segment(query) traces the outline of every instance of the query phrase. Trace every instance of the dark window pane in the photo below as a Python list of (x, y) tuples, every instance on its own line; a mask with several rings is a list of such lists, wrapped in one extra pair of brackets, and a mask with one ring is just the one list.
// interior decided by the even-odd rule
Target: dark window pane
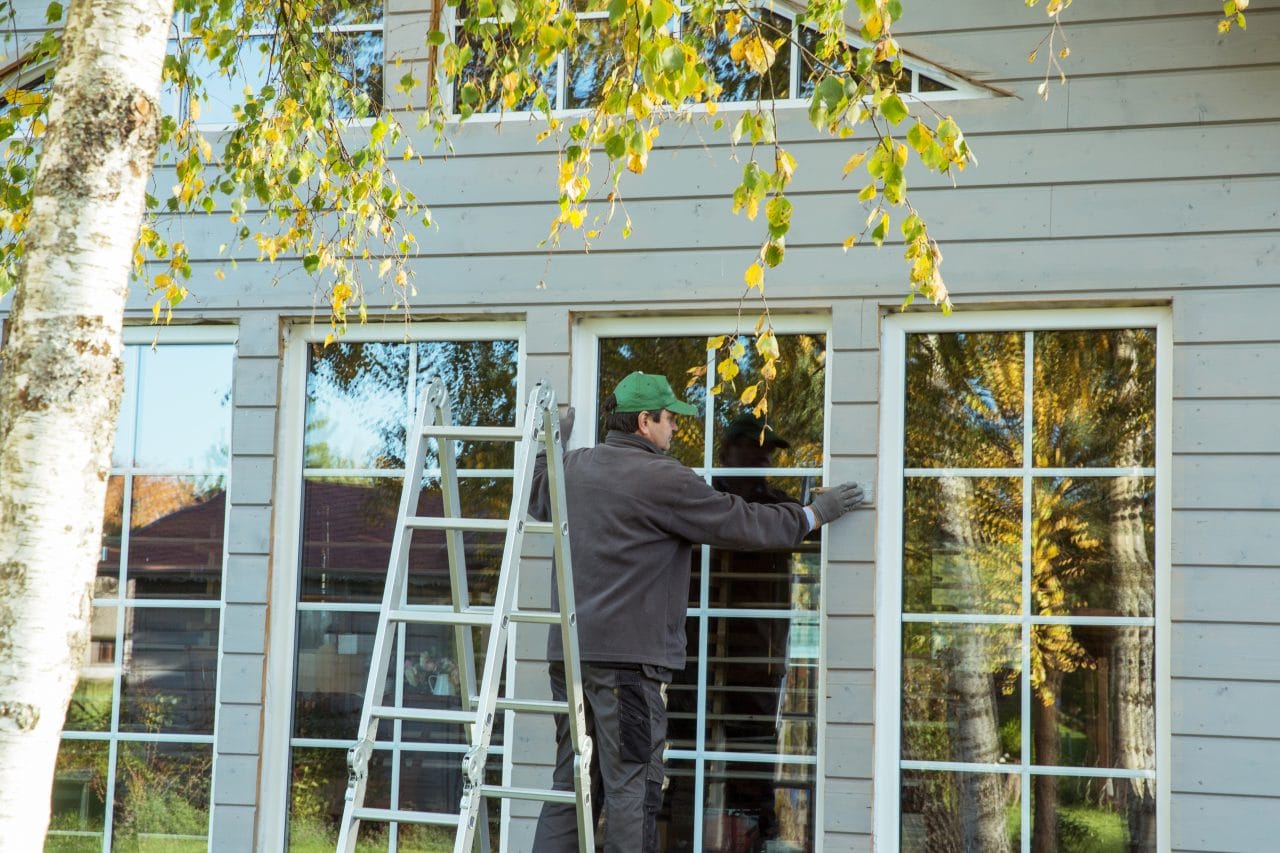
[(1034, 611), (1043, 615), (1094, 615), (1148, 617), (1154, 615), (1154, 478), (1142, 477), (1080, 478), (1035, 479), (1033, 515), (1033, 575)]
[(1020, 611), (1022, 595), (1022, 485), (1016, 478), (909, 477), (904, 481), (903, 536), (903, 607), (906, 612), (926, 613), (939, 612), (1016, 614)]
[(815, 827), (815, 790), (814, 767), (807, 765), (710, 761), (707, 765), (702, 824), (703, 850), (724, 853), (753, 850), (805, 850), (811, 848)]
[(696, 780), (694, 761), (680, 759), (668, 759), (665, 763), (667, 786), (662, 807), (658, 816), (659, 849), (665, 851), (692, 851), (695, 808), (694, 796)]
[(120, 743), (118, 751), (112, 841), (112, 850), (128, 850), (156, 848), (181, 853), (204, 851), (207, 846), (212, 755), (210, 746), (166, 743)]
[(1122, 330), (1037, 332), (1035, 336), (1035, 392), (1033, 402), (1033, 450), (1036, 467), (1150, 467), (1154, 465), (1155, 373), (1155, 338), (1153, 330), (1127, 329)]
[(81, 666), (76, 687), (67, 711), (64, 728), (69, 731), (108, 731), (111, 725), (117, 634), (117, 608), (94, 606), (91, 613), (89, 641)]
[(955, 87), (927, 75), (916, 72), (917, 84), (917, 91), (921, 93), (945, 91), (955, 91)]
[(298, 642), (295, 692), (294, 737), (352, 740), (357, 739), (362, 702), (366, 689), (377, 619), (377, 613), (351, 613), (332, 611), (303, 611), (298, 614)]
[(121, 693), (120, 730), (135, 732), (172, 732), (212, 734), (219, 625), (219, 612), (212, 608), (157, 608), (135, 607), (126, 611), (125, 644)]
[[(704, 463), (704, 424), (700, 413), (705, 410), (705, 385), (699, 382), (687, 388), (687, 369), (706, 365), (705, 337), (671, 338), (636, 337), (599, 340), (599, 373), (598, 398), (602, 406), (620, 381), (633, 371), (664, 374), (668, 379), (676, 395), (699, 410), (699, 416), (679, 416), (678, 431), (673, 438), (670, 454), (687, 465), (701, 467)], [(598, 415), (598, 441), (604, 441), (605, 433), (603, 412)], [(584, 426), (580, 415), (577, 428)]]
[[(623, 58), (619, 48), (620, 41), (626, 28), (621, 25), (611, 25), (606, 17), (579, 20), (579, 39), (575, 49), (568, 57), (565, 99), (565, 108), (572, 109), (591, 107), (601, 102), (606, 85), (625, 84), (626, 70), (620, 68)], [(621, 79), (610, 82), (615, 73), (621, 74)]]
[[(703, 53), (722, 91), (716, 99), (721, 102), (753, 101), (757, 99), (782, 99), (790, 97), (791, 47), (788, 40), (792, 24), (790, 19), (758, 7), (751, 11), (760, 24), (744, 17), (739, 32), (733, 36), (728, 35), (724, 26), (724, 13), (718, 14), (714, 32), (707, 32), (693, 23), (691, 17), (685, 16), (683, 26), (685, 30), (697, 33), (703, 43)], [(745, 62), (734, 62), (731, 56), (731, 46), (736, 40), (758, 38), (768, 45), (768, 50), (776, 51), (775, 59), (763, 76), (750, 69)]]
[[(484, 31), (494, 35), (496, 24), (477, 21), (455, 28), (455, 43), (471, 47), (471, 58), (457, 76), (454, 88), (454, 109), (456, 113), (464, 102), (464, 88), (469, 82), (479, 90), (479, 101), (471, 105), (475, 113), (521, 112), (533, 110), (537, 92), (545, 92), (550, 106), (554, 109), (556, 105), (556, 83), (558, 60), (552, 62), (548, 68), (532, 67), (525, 70), (533, 86), (533, 92), (519, 91), (512, 103), (504, 105), (503, 75), (518, 74), (517, 68), (498, 69), (489, 61), (484, 44), (484, 38), (477, 33)], [(500, 55), (506, 50), (504, 36), (497, 34)]]
[(1022, 465), (1023, 411), (1023, 335), (1016, 333), (908, 334), (907, 338), (906, 407), (904, 461), (905, 467), (1009, 467)]
[(1145, 853), (1156, 850), (1155, 781), (1080, 777), (1040, 776), (1032, 774), (1032, 811), (1031, 850), (1049, 853), (1120, 850), (1134, 853)]
[(50, 824), (45, 846), (45, 851), (66, 851), (70, 853), (100, 853), (105, 824), (105, 803), (108, 769), (108, 743), (104, 741), (66, 739), (61, 742), (58, 753), (52, 795)]
[(697, 711), (697, 687), (700, 627), (698, 618), (686, 618), (687, 654), (685, 669), (673, 672), (673, 681), (668, 687), (668, 740), (670, 749), (695, 749), (698, 726)]
[(411, 345), (379, 342), (338, 344), (325, 347), (315, 343), (310, 348), (304, 445), (306, 466), (312, 468), (402, 468), (404, 464), (406, 432), (409, 416), (407, 395)]
[[(348, 772), (345, 749), (331, 749), (294, 747), (291, 754), (290, 793), (287, 849), (298, 853), (335, 848), (342, 815)], [(391, 771), (391, 755), (379, 749), (373, 753), (369, 763), (369, 779), (366, 790), (365, 806), (371, 808), (386, 808), (390, 807)], [(361, 826), (360, 840), (369, 843), (369, 851), (385, 849), (387, 824), (370, 822)]]
[(912, 760), (982, 763), (1018, 763), (1021, 757), (1020, 629), (1016, 626), (906, 623), (903, 627), (902, 758)]
[(1017, 774), (911, 771), (904, 770), (901, 777), (900, 796), (900, 850), (904, 853), (930, 853), (943, 850), (974, 851), (1014, 851), (1020, 849), (1019, 815), (1021, 784)]
[(1152, 628), (1085, 626), (1032, 626), (1033, 696), (1032, 706), (1033, 764), (1152, 770), (1155, 765), (1155, 672), (1154, 633)]
[(132, 487), (128, 571), (130, 596), (140, 598), (212, 599), (220, 596), (226, 512), (225, 483), (223, 477), (134, 477)]

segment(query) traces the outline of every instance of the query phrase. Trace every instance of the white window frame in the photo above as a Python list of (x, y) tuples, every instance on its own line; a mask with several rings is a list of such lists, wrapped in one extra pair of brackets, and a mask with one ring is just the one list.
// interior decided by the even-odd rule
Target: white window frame
[[(600, 421), (598, 392), (599, 342), (601, 338), (634, 337), (681, 337), (714, 336), (741, 326), (733, 314), (703, 316), (648, 316), (640, 318), (583, 318), (572, 329), (573, 363), (571, 381), (574, 406), (582, 413), (568, 447), (589, 447), (604, 437), (594, 435)], [(818, 613), (819, 634), (815, 755), (795, 758), (775, 756), (764, 760), (749, 753), (707, 751), (703, 746), (706, 728), (699, 724), (695, 750), (668, 750), (666, 757), (695, 762), (693, 850), (701, 849), (703, 825), (699, 817), (703, 810), (705, 763), (715, 761), (759, 763), (763, 760), (812, 766), (814, 774), (814, 850), (823, 850), (825, 774), (824, 769), (827, 696), (827, 610), (829, 597), (824, 584)], [(806, 333), (825, 335), (828, 353), (835, 344), (830, 314), (775, 314), (771, 317), (774, 330), (779, 335)], [(832, 376), (828, 368), (825, 378), (822, 482), (830, 482), (830, 456), (832, 405)], [(819, 553), (821, 578), (825, 581), (828, 575), (828, 537), (822, 535)], [(704, 443), (704, 466), (691, 469), (705, 478), (713, 466), (711, 442)], [(700, 655), (698, 679), (700, 697), (707, 681), (706, 660)], [(703, 414), (706, 435), (711, 436), (715, 413), (710, 405)], [(677, 382), (688, 365), (668, 365), (664, 367)], [(791, 474), (791, 469), (764, 469), (765, 474)], [(708, 352), (708, 366), (714, 376), (714, 352)], [(697, 608), (706, 620), (720, 615)], [(750, 616), (750, 610), (734, 611), (735, 616)], [(702, 557), (705, 561), (709, 546), (701, 546)], [(698, 702), (700, 723), (704, 706)], [(741, 333), (750, 335), (749, 324)], [(759, 474), (762, 469), (751, 469), (750, 473)]]
[[(232, 459), (232, 417), (228, 416), (228, 458), (224, 475), (228, 499), (225, 503), (221, 593), (217, 599), (167, 599), (129, 598), (122, 583), (115, 596), (103, 598), (103, 606), (116, 608), (116, 638), (123, 640), (128, 610), (136, 608), (157, 609), (200, 609), (217, 611), (218, 620), (212, 729), (208, 734), (150, 733), (118, 731), (118, 723), (121, 701), (124, 643), (117, 641), (113, 654), (113, 711), (111, 729), (107, 731), (62, 731), (61, 739), (105, 743), (108, 750), (108, 767), (115, 767), (115, 757), (121, 743), (168, 743), (210, 747), (210, 757), (207, 841), (212, 839), (216, 799), (214, 789), (217, 770), (217, 738), (222, 695), (223, 633), (225, 627), (226, 569), (230, 553), (225, 540), (230, 531)], [(238, 341), (238, 327), (230, 324), (148, 326), (127, 324), (121, 329), (124, 346), (222, 344), (234, 347)], [(123, 439), (132, 447), (137, 423), (136, 405), (138, 390), (136, 382), (122, 396), (116, 443)], [(104, 791), (103, 850), (109, 850), (113, 841), (116, 774), (111, 772)], [(129, 478), (148, 474), (147, 468), (137, 469), (131, 464), (119, 469), (112, 463), (112, 471)], [(229, 352), (233, 378), (236, 352)], [(193, 470), (174, 475), (213, 473)], [(98, 606), (99, 597), (93, 596), (93, 606)]]
[[(945, 333), (995, 331), (1098, 330), (1153, 327), (1156, 331), (1154, 570), (1155, 699), (1156, 751), (1155, 759), (1157, 850), (1170, 850), (1171, 720), (1170, 627), (1171, 525), (1172, 315), (1170, 308), (1128, 308), (959, 312), (946, 317), (930, 312), (886, 316), (882, 325), (882, 371), (879, 512), (876, 552), (876, 720), (874, 789), (874, 848), (879, 851), (898, 851), (900, 842), (901, 671), (903, 446), (905, 431), (906, 336), (911, 333)], [(1026, 789), (1027, 773), (1023, 773), (1022, 826), (1029, 826), (1030, 798)], [(1081, 776), (1125, 775), (1102, 768), (1079, 768)], [(1029, 853), (1030, 835), (1024, 831), (1022, 853)], [(1026, 465), (1024, 477), (1044, 472)], [(1024, 715), (1029, 692), (1024, 689)]]
[[(288, 829), (290, 756), (293, 746), (294, 660), (298, 604), (307, 373), (309, 344), (322, 342), (331, 331), (328, 326), (305, 320), (286, 325), (277, 438), (277, 466), (270, 594), (270, 622), (263, 701), (264, 705), (257, 849), (266, 850), (284, 849)], [(518, 348), (515, 397), (517, 418), (522, 413), (526, 395), (526, 338), (524, 321), (405, 322), (393, 319), (349, 326), (340, 343), (515, 340)], [(310, 609), (329, 609), (347, 612), (378, 612), (379, 603), (319, 603)], [(493, 747), (490, 753), (503, 755), (503, 784), (511, 784), (512, 754), (502, 747)], [(502, 801), (502, 827), (509, 825), (509, 801)], [(457, 744), (441, 752), (456, 752), (460, 762), (467, 744)], [(355, 743), (359, 719), (353, 719), (349, 746)], [(508, 645), (508, 672), (514, 666), (513, 647)], [(334, 743), (316, 741), (315, 745), (333, 747)], [(432, 751), (428, 743), (422, 751)]]
[[(899, 94), (908, 102), (931, 102), (995, 97), (996, 93), (922, 59), (903, 54), (903, 69), (911, 73), (909, 86)], [(567, 54), (562, 50), (557, 56), (555, 87), (551, 98), (553, 115), (576, 116), (589, 114), (593, 108), (568, 108), (564, 106), (567, 87)], [(797, 96), (801, 83), (799, 46), (793, 41), (786, 46), (790, 52), (791, 70), (789, 80), (790, 97), (762, 100), (782, 108), (801, 108), (809, 105), (809, 98)], [(505, 119), (533, 118), (539, 113), (531, 109), (479, 112), (472, 114), (466, 121), (499, 123)], [(756, 7), (792, 21), (804, 8), (788, 2), (771, 3), (760, 1)], [(440, 26), (450, 40), (455, 40), (460, 23), (454, 6), (447, 6)], [(716, 112), (744, 111), (755, 107), (755, 100), (715, 101)], [(918, 75), (922, 73), (949, 86), (949, 91), (918, 92)], [(577, 20), (608, 20), (608, 11), (584, 11), (575, 13)], [(458, 117), (453, 100), (455, 88), (451, 85), (442, 94), (454, 120)], [(704, 102), (685, 105), (681, 110), (696, 114), (706, 114), (709, 110)], [(846, 42), (856, 50), (864, 44), (853, 29), (847, 28)], [(679, 3), (673, 34), (679, 37), (680, 17), (688, 7)], [(726, 5), (721, 11), (730, 11), (737, 7)]]

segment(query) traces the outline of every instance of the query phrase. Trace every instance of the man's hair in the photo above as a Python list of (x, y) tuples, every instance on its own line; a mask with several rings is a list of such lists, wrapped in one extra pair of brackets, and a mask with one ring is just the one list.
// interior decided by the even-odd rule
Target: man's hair
[[(611, 394), (604, 400), (603, 409), (605, 420), (605, 427), (607, 431), (618, 431), (628, 433), (635, 433), (639, 431), (639, 412), (616, 412), (617, 401), (615, 394)], [(655, 420), (660, 420), (663, 409), (649, 411), (650, 417)]]

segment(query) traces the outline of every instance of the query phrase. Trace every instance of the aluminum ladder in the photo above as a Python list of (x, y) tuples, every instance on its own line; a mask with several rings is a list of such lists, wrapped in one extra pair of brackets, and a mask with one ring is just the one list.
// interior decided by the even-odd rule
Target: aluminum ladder
[[(407, 464), (356, 744), (348, 750), (348, 782), (336, 853), (354, 853), (361, 822), (456, 826), (454, 853), (471, 853), (477, 844), (485, 853), (489, 851), (486, 799), (505, 798), (576, 804), (580, 851), (595, 851), (589, 774), (592, 743), (586, 732), (566, 510), (563, 461), (554, 391), (544, 383), (535, 386), (517, 427), (468, 427), (453, 424), (448, 391), (439, 379), (431, 380), (408, 441)], [(457, 813), (371, 808), (364, 806), (370, 760), (376, 747), (380, 721), (454, 724), (463, 726), (470, 745), (462, 761), (463, 791)], [(497, 711), (566, 714), (575, 754), (574, 791), (493, 786), (484, 779)], [(408, 624), (452, 626), (463, 708), (459, 710), (408, 708), (383, 702), (397, 632), (395, 627)], [(498, 695), (511, 624), (522, 622), (560, 626), (568, 701), (507, 699)], [(457, 441), (514, 442), (516, 456), (509, 518), (462, 518), (458, 486)], [(414, 530), (439, 530), (445, 533), (453, 607), (407, 605), (409, 549)], [(558, 611), (518, 610), (515, 605), (522, 546), (526, 532), (553, 536)], [(506, 532), (493, 607), (469, 605), (462, 532)], [(416, 516), (431, 438), (436, 440), (442, 493), (443, 516)], [(550, 523), (526, 519), (538, 450), (545, 450), (551, 509)], [(490, 628), (483, 670), (477, 691), (472, 627)]]

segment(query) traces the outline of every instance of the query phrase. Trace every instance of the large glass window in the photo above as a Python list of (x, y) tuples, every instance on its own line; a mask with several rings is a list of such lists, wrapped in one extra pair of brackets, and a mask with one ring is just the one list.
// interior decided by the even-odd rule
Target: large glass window
[[(46, 851), (155, 849), (203, 851), (207, 844), (229, 450), (233, 347), (232, 343), (128, 344), (125, 351), (125, 388), (106, 499), (103, 542), (92, 609), (90, 639), (67, 717), (57, 765)], [(230, 332), (214, 332), (212, 340), (231, 341)]]
[[(519, 378), (520, 348), (515, 336), (484, 339), (405, 341), (402, 334), (395, 342), (372, 340), (307, 345), (306, 393), (302, 432), (301, 510), (288, 828), (289, 850), (331, 848), (336, 840), (346, 784), (346, 750), (356, 738), (405, 469), (408, 428), (430, 378), (439, 377), (449, 386), (455, 423), (475, 425), (513, 425), (523, 403)], [(466, 748), (461, 725), (385, 724), (372, 765), (367, 806), (456, 813), (461, 792), (461, 759)], [(462, 708), (451, 627), (400, 625), (385, 697), (407, 707)], [(457, 445), (464, 515), (507, 518), (511, 498), (513, 450), (511, 443), (463, 442)], [(410, 542), (408, 601), (412, 604), (449, 606), (451, 594), (444, 534), (418, 530)], [(503, 543), (501, 534), (466, 533), (464, 543), (470, 601), (492, 604)], [(439, 828), (366, 824), (360, 838), (401, 850), (442, 849), (452, 844), (453, 833)], [(441, 515), (438, 463), (433, 450), (429, 455), (419, 514)], [(488, 631), (474, 632), (477, 671), (481, 671)], [(503, 739), (500, 725), (493, 741), (501, 755)], [(489, 812), (496, 833), (497, 804)], [(430, 334), (411, 326), (414, 336)]]
[[(822, 579), (820, 541), (816, 534), (796, 548), (745, 553), (704, 547), (694, 550), (686, 627), (687, 663), (668, 689), (667, 789), (659, 818), (662, 849), (676, 851), (805, 850), (815, 846), (816, 786), (819, 765), (817, 727)], [(592, 393), (598, 404), (632, 370), (666, 373), (681, 396), (699, 408), (703, 416), (682, 418), (670, 452), (718, 488), (754, 502), (807, 502), (812, 489), (822, 485), (824, 459), (826, 337), (819, 321), (778, 330), (784, 369), (771, 390), (768, 423), (773, 432), (762, 446), (759, 429), (743, 429), (739, 418), (747, 410), (728, 394), (710, 396), (711, 381), (703, 377), (685, 390), (686, 369), (708, 363), (705, 333), (652, 336), (620, 324), (599, 328)], [(749, 336), (743, 336), (742, 375), (751, 377), (759, 368)], [(597, 440), (603, 440), (603, 424), (595, 417)]]
[(1157, 543), (1167, 536), (1157, 497), (1164, 487), (1157, 459), (1157, 315), (1137, 315), (1130, 324), (1098, 328), (1077, 314), (1066, 328), (913, 330), (887, 336), (886, 358), (901, 359), (901, 383), (884, 402), (901, 414), (901, 432), (892, 436), (902, 464), (891, 507), (901, 583), (893, 668), (899, 675), (896, 703), (881, 703), (881, 725), (899, 727), (890, 773), (897, 779), (894, 827), (902, 850), (1064, 851), (1156, 850), (1157, 824), (1161, 660), (1157, 591), (1167, 561)]

